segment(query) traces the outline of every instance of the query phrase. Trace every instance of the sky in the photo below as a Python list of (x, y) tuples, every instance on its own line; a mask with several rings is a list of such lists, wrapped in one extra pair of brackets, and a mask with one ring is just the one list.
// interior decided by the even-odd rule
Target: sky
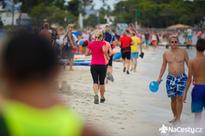
[[(102, 1), (100, 0), (93, 0), (93, 1), (95, 5), (94, 9), (95, 8), (96, 9), (100, 9), (103, 5)], [(107, 4), (108, 3), (111, 7), (112, 10), (114, 8), (114, 4), (115, 4), (120, 1), (123, 1), (121, 0), (105, 0)], [(64, 0), (67, 1), (71, 1), (69, 0)]]
[[(95, 9), (100, 9), (101, 8), (103, 4), (102, 1), (98, 0), (93, 0), (95, 5)], [(114, 8), (114, 4), (120, 1), (121, 0), (106, 0), (106, 4), (107, 2), (111, 7), (112, 10)]]

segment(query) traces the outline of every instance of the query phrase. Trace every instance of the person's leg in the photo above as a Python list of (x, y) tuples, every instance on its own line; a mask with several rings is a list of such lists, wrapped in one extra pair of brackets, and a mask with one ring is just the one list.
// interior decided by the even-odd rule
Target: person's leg
[(110, 67), (108, 64), (108, 71), (106, 71), (112, 74), (113, 70), (111, 65)]
[(132, 52), (127, 52), (126, 59), (127, 57), (127, 74), (129, 74), (130, 66), (131, 53)]
[(194, 113), (195, 117), (195, 123), (196, 125), (200, 125), (202, 117), (202, 112), (205, 107), (205, 94), (204, 89), (205, 91), (205, 86), (203, 85), (197, 85), (195, 84), (193, 88), (191, 96), (192, 100), (191, 101), (191, 105), (192, 113)]
[(127, 71), (126, 70), (126, 59), (123, 59), (123, 72)]
[(114, 79), (114, 78), (112, 74), (113, 71), (112, 66), (113, 56), (113, 54), (110, 58), (107, 69), (107, 79), (112, 81), (113, 83)]
[(123, 66), (123, 72), (127, 71), (126, 70), (126, 58), (125, 53), (122, 52), (122, 56)]
[(99, 89), (98, 84), (94, 83), (93, 86), (93, 90), (95, 95), (98, 95), (98, 91)]
[(134, 68), (133, 63), (133, 59), (131, 59), (130, 62), (130, 71), (133, 71)]
[(179, 122), (181, 118), (181, 115), (183, 107), (183, 97), (181, 96), (176, 96), (176, 120), (174, 121)]
[(130, 70), (128, 68), (128, 61), (126, 57), (125, 62), (125, 67), (126, 71)]
[(176, 85), (176, 107), (177, 111), (176, 118), (175, 122), (178, 123), (176, 122), (180, 122), (182, 110), (183, 108), (183, 99), (184, 91), (186, 86), (187, 76), (184, 74), (177, 76), (176, 81), (177, 79), (177, 84), (175, 81)]
[(99, 76), (100, 86), (99, 84), (100, 92), (101, 100), (99, 101), (104, 102), (105, 100), (104, 95), (105, 91), (105, 87), (104, 83), (107, 71), (107, 66), (101, 66), (100, 69)]
[(109, 80), (113, 82), (114, 80), (114, 78), (112, 74), (112, 66), (108, 66), (107, 73), (106, 84), (108, 79)]
[(175, 121), (177, 113), (176, 108), (176, 97), (171, 97), (171, 108), (173, 115), (173, 119), (168, 122), (173, 123)]
[(133, 71), (134, 69), (134, 58), (133, 57), (134, 53), (132, 51), (131, 53), (130, 66), (130, 71)]
[(202, 118), (202, 112), (193, 113), (195, 114), (195, 122), (196, 124), (200, 123), (200, 122)]
[(101, 98), (104, 98), (105, 89), (105, 85), (99, 85), (100, 90), (100, 94)]
[(127, 70), (129, 73), (130, 69), (130, 59), (127, 59)]
[(134, 61), (134, 72), (136, 72), (137, 64), (137, 58), (135, 58)]
[(149, 45), (147, 38), (145, 41), (146, 46), (148, 47), (148, 43)]
[(73, 58), (68, 59), (70, 60), (69, 63), (70, 69), (72, 72), (73, 68)]
[(99, 103), (98, 94), (99, 87), (98, 82), (98, 78), (97, 67), (95, 66), (91, 66), (91, 68), (90, 69), (93, 80), (93, 90), (95, 95), (94, 98), (94, 103), (97, 104)]

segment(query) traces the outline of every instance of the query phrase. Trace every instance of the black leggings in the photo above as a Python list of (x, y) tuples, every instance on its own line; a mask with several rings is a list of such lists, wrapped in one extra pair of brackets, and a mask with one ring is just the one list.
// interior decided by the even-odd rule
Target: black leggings
[(94, 85), (95, 84), (105, 85), (104, 84), (104, 83), (106, 75), (107, 69), (107, 65), (91, 65), (91, 66), (90, 70), (92, 75)]

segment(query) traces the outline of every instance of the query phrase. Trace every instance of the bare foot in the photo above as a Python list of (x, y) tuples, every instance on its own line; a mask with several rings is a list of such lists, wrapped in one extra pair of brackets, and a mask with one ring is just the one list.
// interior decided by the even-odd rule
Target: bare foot
[(168, 122), (174, 125), (177, 125), (181, 123), (180, 119), (176, 119), (176, 118)]
[(181, 120), (179, 119), (174, 119), (176, 120), (172, 123), (175, 125), (177, 125), (181, 123)]
[(174, 123), (176, 120), (176, 118), (175, 118), (171, 120), (170, 119), (169, 123)]

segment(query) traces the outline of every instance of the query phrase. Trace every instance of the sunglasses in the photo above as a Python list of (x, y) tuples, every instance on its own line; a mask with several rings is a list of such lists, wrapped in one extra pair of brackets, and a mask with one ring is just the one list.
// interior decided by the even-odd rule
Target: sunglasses
[(177, 43), (177, 41), (171, 41), (171, 43)]

